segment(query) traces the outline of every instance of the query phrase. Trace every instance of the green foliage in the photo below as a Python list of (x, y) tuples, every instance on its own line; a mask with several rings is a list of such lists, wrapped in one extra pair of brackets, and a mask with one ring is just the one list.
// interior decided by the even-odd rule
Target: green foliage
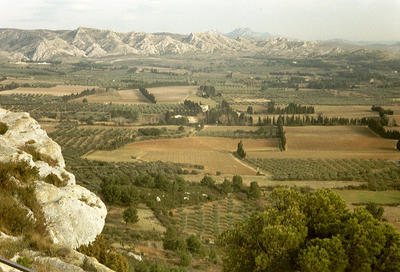
[(0, 123), (0, 135), (4, 135), (8, 130), (8, 127), (5, 123), (1, 122)]
[(259, 199), (261, 196), (261, 191), (259, 186), (257, 182), (252, 182), (251, 181), (249, 190), (248, 192), (249, 198), (255, 199)]
[(192, 258), (189, 252), (185, 251), (181, 251), (183, 252), (179, 252), (179, 265), (185, 267), (189, 266), (191, 264)]
[(200, 182), (201, 185), (211, 187), (215, 186), (216, 182), (211, 176), (207, 175), (206, 174)]
[(379, 159), (316, 159), (247, 159), (246, 161), (272, 174), (273, 180), (308, 180), (329, 181), (333, 180), (344, 181), (353, 181), (368, 182), (368, 188), (372, 190), (379, 190), (400, 189), (400, 169), (396, 164), (391, 161)]
[(243, 181), (242, 177), (238, 175), (234, 175), (232, 179), (232, 187), (235, 192), (239, 192), (243, 190)]
[(243, 143), (240, 139), (240, 142), (238, 144), (236, 153), (240, 158), (244, 159), (246, 157), (246, 153), (243, 148)]
[(117, 251), (108, 244), (104, 239), (103, 236), (99, 235), (94, 242), (86, 246), (82, 246), (78, 248), (78, 251), (86, 255), (91, 257), (95, 257), (98, 261), (111, 269), (115, 271), (123, 272), (127, 272), (129, 267), (127, 259), (122, 255), (116, 252)]
[(187, 271), (183, 268), (179, 267), (174, 267), (170, 265), (166, 264), (159, 260), (155, 261), (145, 260), (141, 262), (137, 262), (133, 264), (135, 272), (183, 272)]
[(233, 190), (232, 186), (232, 182), (231, 182), (227, 179), (225, 178), (223, 182), (220, 186), (221, 189), (223, 193), (227, 194), (232, 192)]
[(310, 241), (306, 246), (299, 254), (298, 260), (300, 271), (309, 272), (319, 271), (324, 272), (324, 271), (328, 272), (332, 271), (339, 272), (344, 272), (348, 263), (348, 259), (344, 248), (340, 239), (336, 237), (331, 238), (333, 239), (321, 239), (317, 238)]
[(25, 267), (30, 268), (31, 268), (32, 263), (33, 265), (33, 260), (27, 257), (20, 257), (17, 259), (17, 263)]
[(140, 220), (139, 219), (137, 212), (137, 208), (135, 206), (131, 205), (129, 207), (124, 210), (123, 214), (123, 218), (126, 223), (136, 223)]
[(53, 173), (49, 173), (51, 174), (47, 175), (45, 179), (43, 180), (47, 183), (54, 185), (58, 187), (63, 187), (67, 185), (67, 182), (63, 180), (61, 180), (58, 176)]
[(194, 235), (190, 235), (186, 240), (187, 248), (192, 254), (200, 254), (203, 249), (202, 246), (201, 242), (198, 237)]
[(381, 206), (379, 206), (375, 203), (371, 202), (367, 204), (365, 208), (374, 218), (378, 220), (382, 220), (382, 217), (384, 213), (384, 208)]
[(1, 197), (0, 206), (0, 229), (7, 232), (18, 235), (32, 231), (34, 227), (34, 221), (28, 215), (27, 210), (20, 206), (17, 201), (10, 196), (6, 195), (7, 194), (0, 193), (0, 199)]
[(186, 241), (180, 236), (182, 235), (178, 235), (177, 230), (172, 226), (168, 226), (163, 239), (163, 245), (164, 249), (166, 249), (174, 251), (186, 251), (187, 249)]
[(219, 237), (218, 242), (224, 253), (223, 262), (224, 271), (291, 271), (295, 270), (304, 271), (400, 271), (400, 234), (394, 230), (392, 226), (380, 224), (364, 207), (351, 212), (346, 208), (346, 204), (338, 195), (328, 190), (320, 190), (314, 193), (301, 193), (293, 190), (280, 188), (273, 191), (270, 196), (271, 203), (262, 214), (253, 215), (250, 219), (243, 223), (238, 224), (234, 229), (226, 231)]

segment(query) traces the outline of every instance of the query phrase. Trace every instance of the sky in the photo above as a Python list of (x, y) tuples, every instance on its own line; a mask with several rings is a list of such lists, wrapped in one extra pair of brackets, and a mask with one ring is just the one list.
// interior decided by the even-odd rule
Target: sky
[(307, 40), (344, 39), (354, 41), (400, 41), (400, 0), (228, 0), (116, 0), (0, 0), (0, 28), (41, 29), (74, 29), (80, 26), (114, 30), (124, 32), (134, 31), (155, 32), (169, 32), (187, 34), (191, 32), (200, 32), (214, 30), (224, 33), (229, 32), (238, 27), (248, 27), (257, 32), (268, 32), (276, 35)]

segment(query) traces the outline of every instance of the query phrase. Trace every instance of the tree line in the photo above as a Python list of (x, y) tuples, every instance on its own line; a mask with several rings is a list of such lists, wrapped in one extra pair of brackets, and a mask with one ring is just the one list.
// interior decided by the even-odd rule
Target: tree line
[(144, 96), (151, 102), (155, 104), (156, 104), (156, 100), (154, 95), (150, 93), (149, 92), (146, 88), (142, 87), (140, 87), (139, 90), (142, 94)]
[(325, 117), (320, 114), (316, 117), (312, 116), (297, 116), (293, 115), (291, 116), (285, 115), (287, 116), (270, 117), (268, 116), (263, 118), (259, 117), (257, 122), (257, 126), (273, 125), (277, 125), (279, 120), (281, 120), (282, 124), (286, 126), (296, 126), (319, 125), (327, 126), (340, 125), (368, 125), (368, 118), (355, 118), (333, 117)]
[(97, 92), (98, 91), (94, 88), (90, 89), (86, 89), (80, 93), (73, 94), (67, 95), (62, 96), (62, 100), (65, 102), (71, 100), (82, 97), (96, 94)]
[(267, 105), (267, 109), (266, 113), (271, 114), (314, 114), (315, 110), (313, 106), (303, 106), (299, 104), (291, 103), (287, 106), (283, 108), (275, 106), (275, 102), (269, 102)]
[(385, 110), (385, 109), (379, 106), (372, 106), (371, 109), (373, 111), (375, 111), (379, 113), (380, 117), (384, 117), (384, 115), (392, 115), (394, 114), (393, 110), (389, 109)]
[(15, 82), (12, 82), (8, 84), (1, 84), (0, 87), (0, 91), (3, 91), (16, 89), (20, 87), (27, 88), (48, 88), (56, 86), (56, 84), (46, 83), (36, 83), (32, 84), (28, 83), (24, 83), (20, 84)]
[(384, 138), (392, 139), (396, 139), (400, 140), (400, 132), (396, 130), (389, 130), (384, 127), (381, 121), (381, 119), (377, 120), (377, 119), (370, 118), (368, 121), (368, 127), (373, 131), (379, 135)]

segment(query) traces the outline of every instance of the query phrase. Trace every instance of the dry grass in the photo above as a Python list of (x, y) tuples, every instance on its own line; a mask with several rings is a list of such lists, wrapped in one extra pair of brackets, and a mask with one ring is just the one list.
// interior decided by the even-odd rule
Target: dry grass
[(355, 190), (336, 190), (335, 192), (341, 196), (347, 203), (351, 204), (360, 203), (364, 203), (373, 202), (379, 204), (389, 204), (400, 203), (400, 191), (377, 191)]
[(40, 125), (41, 129), (45, 130), (48, 134), (53, 132), (57, 130), (56, 126), (58, 125), (58, 122), (49, 122), (43, 123), (45, 122), (40, 122)]
[[(244, 164), (231, 155), (237, 149), (238, 140), (218, 137), (188, 137), (190, 138), (172, 139), (163, 139), (138, 142), (124, 146), (123, 148), (113, 151), (96, 151), (85, 158), (90, 159), (108, 161), (133, 161), (134, 156), (137, 160), (152, 161), (169, 161), (177, 163), (188, 163), (206, 166), (204, 172), (213, 173), (220, 171), (225, 174), (255, 175), (256, 170)], [(276, 139), (244, 139), (243, 142), (246, 152), (269, 152), (276, 149), (277, 144)]]
[(125, 224), (123, 217), (123, 212), (125, 208), (113, 206), (108, 212), (107, 217), (107, 223), (109, 226), (118, 227), (119, 225), (123, 225), (127, 228), (134, 230), (141, 231), (154, 231), (162, 233), (166, 231), (165, 227), (162, 225), (154, 215), (153, 211), (145, 205), (140, 205), (137, 209), (139, 220), (136, 224)]
[(396, 229), (400, 230), (400, 206), (394, 207), (390, 206), (386, 206), (385, 209), (383, 217), (388, 220), (389, 223), (393, 225)]
[(196, 93), (198, 87), (196, 86), (167, 86), (169, 87), (165, 87), (149, 88), (148, 90), (150, 93), (154, 95), (158, 104), (170, 104), (183, 103), (185, 99), (191, 95)]
[(89, 103), (111, 103), (109, 102), (116, 104), (144, 104), (151, 103), (139, 92), (138, 88), (133, 90), (111, 91), (106, 92), (88, 96), (82, 97), (72, 100), (74, 102), (80, 102), (84, 99), (86, 98)]
[(392, 160), (396, 160), (400, 159), (400, 154), (395, 148), (397, 141), (379, 137), (366, 127), (358, 126), (335, 126), (331, 127), (317, 126), (309, 126), (305, 127), (285, 127), (287, 142), (287, 152), (249, 152), (248, 156), (252, 158), (336, 158), (340, 159), (349, 158), (363, 158), (367, 159), (374, 158), (384, 158)]
[(13, 83), (24, 84), (63, 84), (63, 81), (57, 80), (52, 81), (46, 80), (39, 80), (32, 78), (17, 78), (9, 77), (5, 80), (0, 82), (2, 83), (0, 84), (4, 84), (4, 85)]
[(4, 95), (17, 94), (35, 94), (46, 95), (61, 96), (73, 94), (80, 93), (85, 90), (95, 88), (95, 86), (70, 85), (57, 85), (57, 86), (49, 88), (22, 88), (22, 87), (12, 90), (4, 91), (0, 92), (0, 94)]
[(375, 112), (371, 111), (371, 106), (334, 106), (316, 105), (318, 106), (314, 106), (316, 114), (321, 113), (325, 116), (330, 117), (356, 118), (369, 117), (375, 117), (379, 116), (377, 112)]

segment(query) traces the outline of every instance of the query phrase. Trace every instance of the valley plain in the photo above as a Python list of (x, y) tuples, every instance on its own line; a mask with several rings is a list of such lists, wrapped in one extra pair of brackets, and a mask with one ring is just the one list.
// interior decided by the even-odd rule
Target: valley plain
[[(305, 42), (279, 38), (260, 40), (248, 38), (233, 39), (219, 34), (207, 33), (179, 34), (117, 33), (84, 28), (72, 31), (32, 31), (25, 33), (33, 42), (34, 50), (22, 45), (20, 30), (0, 29), (0, 51), (7, 52), (0, 56), (0, 107), (13, 111), (27, 112), (36, 119), (49, 136), (60, 145), (67, 165), (79, 184), (97, 193), (107, 205), (108, 214), (102, 236), (112, 249), (127, 258), (132, 271), (141, 264), (131, 253), (142, 256), (149, 267), (158, 262), (169, 269), (185, 269), (189, 271), (222, 271), (221, 251), (216, 244), (220, 234), (268, 207), (272, 189), (290, 186), (301, 192), (314, 192), (320, 189), (333, 189), (351, 210), (372, 203), (386, 209), (382, 218), (400, 230), (400, 153), (398, 143), (400, 139), (400, 59), (395, 50), (315, 42)], [(166, 236), (180, 245), (187, 243), (186, 239), (197, 239), (200, 249), (172, 248), (165, 245)], [(136, 219), (131, 221), (125, 211), (136, 208)], [(19, 46), (12, 46), (1, 36), (6, 35)], [(107, 47), (105, 41), (111, 37), (114, 45)], [(66, 47), (58, 51), (56, 40)], [(191, 262), (183, 263), (190, 255)]]

